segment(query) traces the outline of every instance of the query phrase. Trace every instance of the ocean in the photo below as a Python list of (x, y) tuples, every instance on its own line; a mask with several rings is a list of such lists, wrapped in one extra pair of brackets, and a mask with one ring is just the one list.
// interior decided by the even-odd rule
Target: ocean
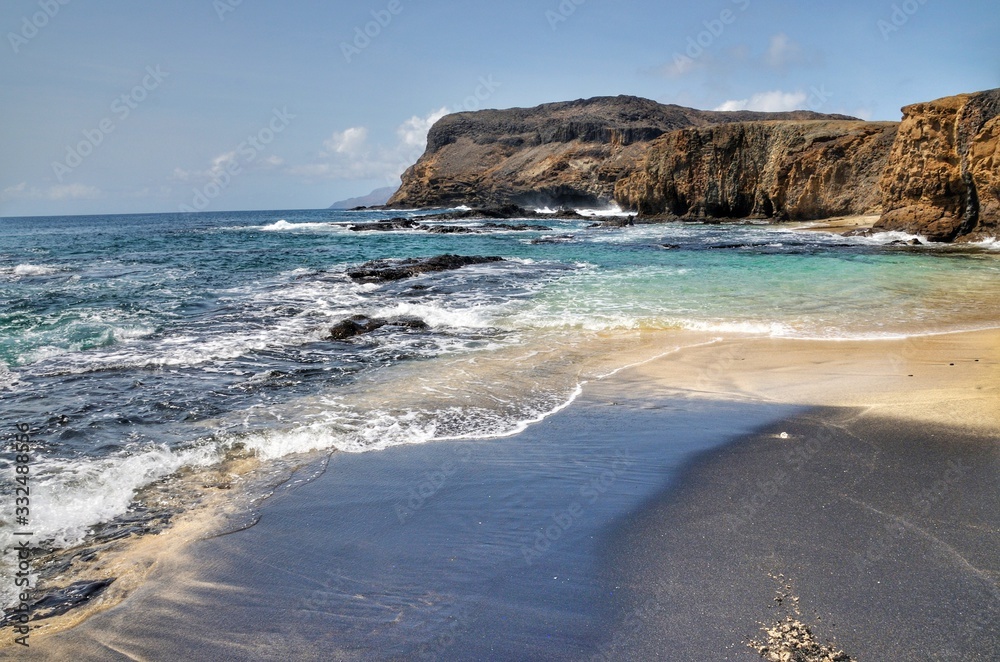
[[(899, 338), (1000, 326), (1000, 244), (906, 246), (913, 237), (893, 233), (852, 238), (755, 223), (715, 225), (675, 223), (616, 228), (591, 227), (602, 218), (525, 220), (534, 230), (483, 228), (480, 221), (439, 222), (480, 229), (476, 233), (352, 232), (349, 224), (428, 212), (340, 211), (321, 210), (0, 219), (0, 435), (10, 451), (19, 425), (29, 425), (32, 445), (30, 527), (33, 542), (62, 550), (84, 542), (159, 530), (155, 524), (199, 503), (200, 476), (225, 474), (234, 484), (271, 485), (315, 452), (360, 452), (435, 440), (508, 437), (570, 404), (588, 383), (666, 353), (738, 334), (826, 340)], [(502, 256), (502, 260), (381, 283), (357, 283), (347, 272), (368, 260), (446, 255)], [(354, 315), (376, 318), (417, 317), (427, 326), (388, 325), (346, 340), (330, 340), (330, 327)], [(0, 575), (13, 574), (15, 559), (14, 481), (3, 481), (0, 544), (5, 551)], [(14, 455), (6, 451), (0, 461), (0, 475), (13, 476)], [(13, 583), (4, 581), (0, 598), (13, 602)], [(234, 467), (254, 459), (246, 475)]]

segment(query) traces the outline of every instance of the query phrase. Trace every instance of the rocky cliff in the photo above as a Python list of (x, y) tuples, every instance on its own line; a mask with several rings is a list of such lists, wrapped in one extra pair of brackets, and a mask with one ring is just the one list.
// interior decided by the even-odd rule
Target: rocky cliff
[(1000, 237), (1000, 89), (972, 94), (966, 94), (908, 106), (903, 109), (904, 116), (881, 185), (884, 213), (876, 226), (876, 230), (900, 230), (924, 235), (935, 241), (965, 241)]
[(898, 126), (894, 123), (815, 120), (750, 122), (678, 130), (654, 141), (636, 172), (618, 181), (614, 197), (625, 208), (637, 210), (643, 215), (689, 218), (769, 218), (803, 220), (880, 211), (879, 179), (885, 169)]
[(392, 207), (437, 207), (457, 205), (488, 206), (508, 204), (533, 205), (596, 205), (612, 201), (617, 181), (636, 170), (653, 140), (678, 129), (768, 119), (802, 120), (827, 118), (852, 119), (803, 111), (780, 113), (702, 111), (628, 96), (618, 96), (549, 104), (527, 109), (495, 110), (459, 113), (443, 117), (431, 129), (425, 154), (404, 174), (402, 186), (389, 202)]
[(813, 219), (850, 214), (881, 213), (876, 230), (905, 230), (938, 241), (966, 241), (1000, 237), (1000, 89), (906, 106), (902, 123), (869, 122), (802, 111), (790, 113), (710, 112), (662, 104), (634, 97), (606, 97), (520, 109), (453, 114), (441, 119), (430, 131), (426, 153), (404, 174), (402, 186), (389, 202), (390, 206), (440, 207), (467, 204), (476, 206), (521, 205), (597, 205), (614, 200), (645, 215), (687, 218), (740, 218)]

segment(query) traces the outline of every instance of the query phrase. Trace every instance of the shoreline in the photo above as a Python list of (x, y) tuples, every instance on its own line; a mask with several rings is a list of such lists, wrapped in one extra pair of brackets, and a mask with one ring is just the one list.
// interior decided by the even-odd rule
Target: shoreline
[[(878, 341), (824, 341), (763, 338), (737, 338), (691, 348), (632, 366), (587, 386), (584, 395), (572, 405), (514, 436), (514, 440), (546, 433), (547, 426), (568, 424), (603, 403), (594, 420), (606, 422), (608, 411), (628, 412), (641, 417), (646, 411), (667, 410), (665, 423), (686, 407), (735, 405), (784, 411), (776, 421), (766, 417), (755, 427), (794, 420), (796, 415), (824, 406), (859, 412), (861, 416), (939, 425), (957, 435), (959, 430), (975, 435), (1000, 431), (1000, 400), (997, 375), (1000, 362), (1000, 330)], [(161, 549), (159, 559), (149, 562), (154, 571), (148, 582), (139, 583), (121, 603), (86, 620), (76, 628), (50, 635), (36, 635), (38, 649), (61, 646), (60, 641), (75, 641), (74, 646), (112, 623), (122, 623), (135, 599), (155, 599), (157, 591), (165, 588), (165, 570), (193, 550), (213, 545), (189, 536), (179, 549)], [(370, 467), (377, 455), (425, 457), (459, 448), (462, 442), (445, 441), (407, 448), (401, 447), (350, 457), (336, 453), (331, 459), (335, 464), (344, 461)], [(652, 506), (612, 500), (603, 528), (638, 516)], [(731, 430), (717, 428), (711, 446), (752, 435), (751, 429)], [(261, 512), (302, 500), (298, 488), (262, 505)], [(664, 489), (663, 478), (647, 477), (644, 486), (651, 504)], [(464, 443), (499, 449), (508, 439)], [(291, 518), (301, 517), (304, 503), (291, 507)], [(627, 431), (631, 420), (618, 413), (620, 427)], [(211, 563), (198, 562), (195, 567), (212, 567), (220, 559), (210, 554)], [(321, 571), (315, 564), (303, 566), (301, 574)], [(549, 450), (564, 461), (565, 452), (556, 445)], [(512, 511), (505, 516), (510, 526), (518, 520)], [(162, 542), (177, 545), (172, 533)], [(610, 428), (609, 440), (623, 433)], [(683, 426), (700, 425), (689, 419)], [(238, 539), (247, 532), (225, 537)], [(724, 449), (741, 447), (730, 443)], [(316, 482), (325, 482), (329, 472)], [(561, 440), (557, 430), (552, 439)]]

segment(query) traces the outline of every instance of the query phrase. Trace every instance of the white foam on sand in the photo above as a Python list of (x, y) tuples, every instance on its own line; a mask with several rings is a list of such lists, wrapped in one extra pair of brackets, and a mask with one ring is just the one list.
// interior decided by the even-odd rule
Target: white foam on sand
[[(139, 490), (185, 467), (204, 467), (217, 463), (221, 458), (216, 447), (207, 445), (176, 452), (163, 447), (155, 447), (115, 456), (97, 459), (47, 460), (36, 455), (32, 464), (30, 526), (32, 544), (46, 542), (58, 548), (65, 548), (81, 543), (96, 524), (109, 521), (127, 512)], [(0, 574), (7, 576), (16, 561), (16, 532), (24, 527), (0, 526), (0, 550), (5, 551), (0, 561)], [(4, 582), (0, 587), (0, 604), (14, 604), (13, 582)]]

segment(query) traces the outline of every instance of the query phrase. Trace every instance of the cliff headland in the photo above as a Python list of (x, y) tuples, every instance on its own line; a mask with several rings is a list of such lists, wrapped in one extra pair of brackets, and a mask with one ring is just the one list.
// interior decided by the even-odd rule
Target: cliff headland
[(875, 230), (899, 230), (923, 235), (933, 241), (974, 241), (1000, 237), (1000, 89), (906, 106), (901, 122), (868, 122), (847, 116), (798, 111), (780, 113), (703, 111), (629, 96), (606, 97), (541, 105), (535, 108), (465, 112), (445, 116), (431, 128), (425, 153), (406, 171), (389, 207), (595, 206), (615, 203), (647, 220), (761, 219), (802, 221), (863, 214), (880, 216)]

